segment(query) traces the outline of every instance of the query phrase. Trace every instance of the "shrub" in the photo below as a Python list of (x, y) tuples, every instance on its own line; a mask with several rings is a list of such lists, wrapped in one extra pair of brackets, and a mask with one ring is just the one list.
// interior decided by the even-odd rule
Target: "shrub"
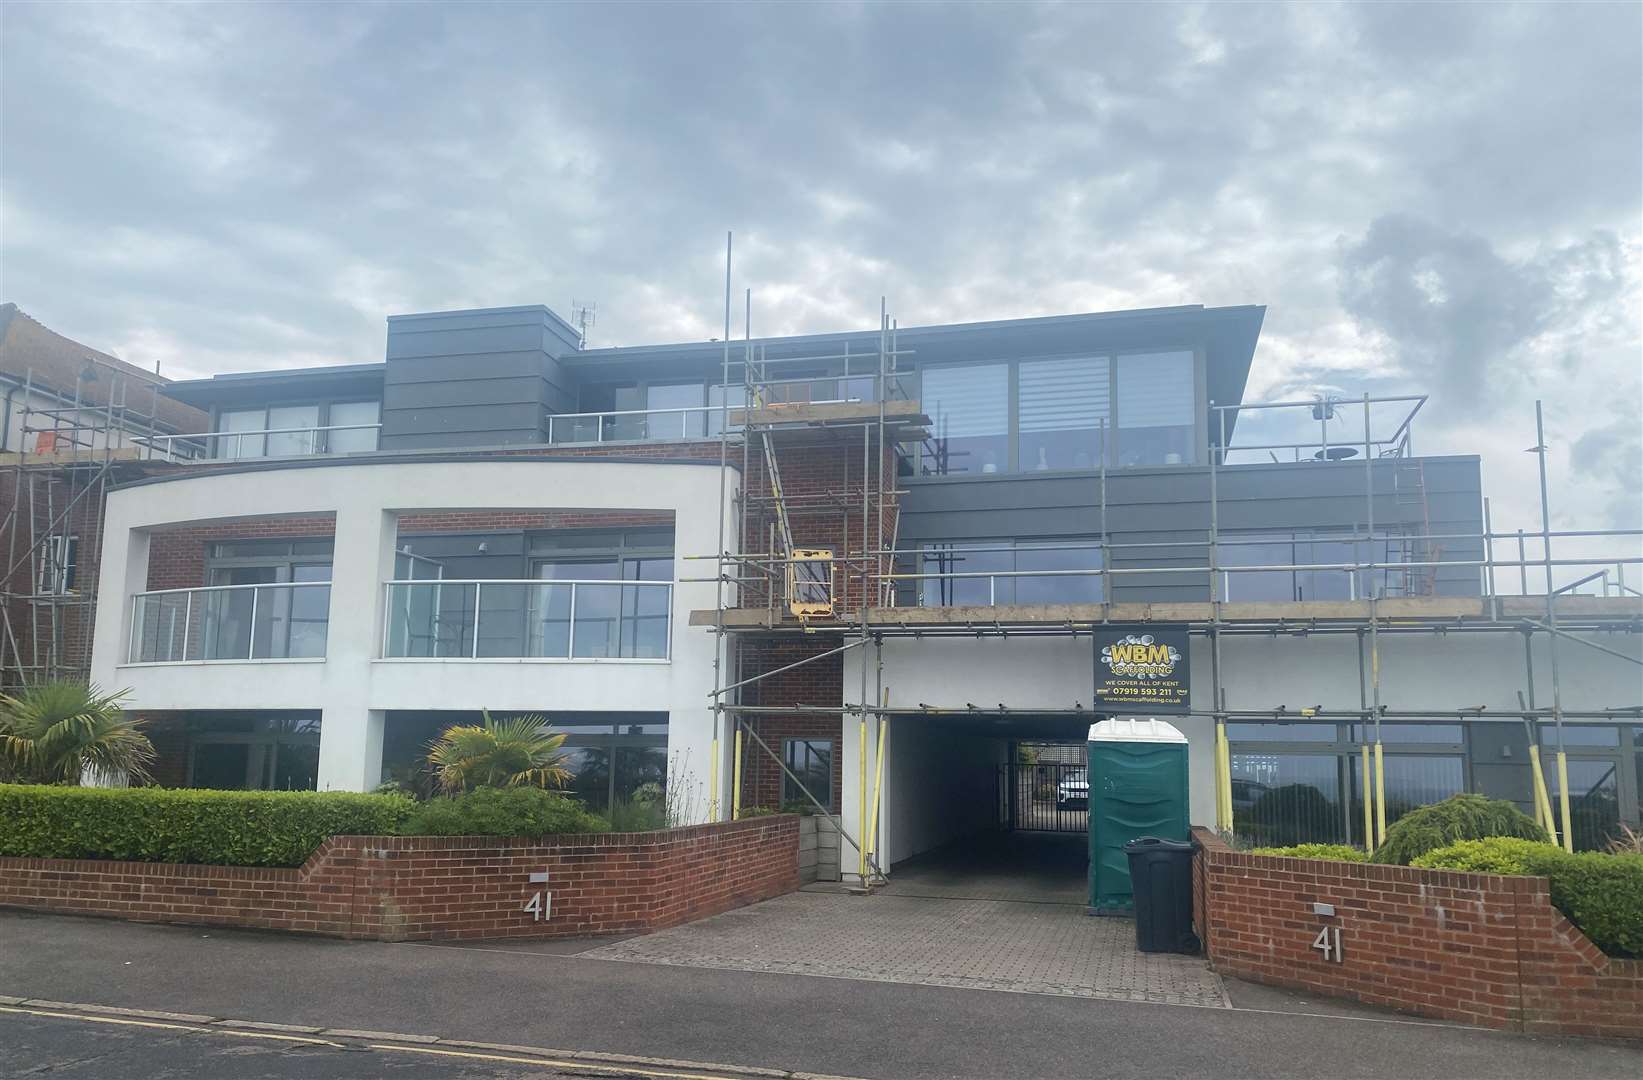
[(1369, 861), (1377, 863), (1407, 865), (1416, 857), (1459, 840), (1472, 840), (1493, 837), (1513, 837), (1548, 842), (1550, 838), (1542, 827), (1507, 800), (1492, 800), (1478, 794), (1458, 794), (1441, 802), (1416, 809), (1403, 816), (1388, 829), (1386, 841), (1371, 854)]
[(1458, 842), (1426, 853), (1413, 864), (1429, 868), (1543, 876), (1548, 878), (1551, 902), (1609, 956), (1643, 957), (1643, 854), (1567, 853), (1555, 845), (1508, 838)]
[(126, 716), (120, 707), (127, 691), (105, 694), (95, 685), (71, 681), (57, 681), (29, 687), (14, 697), (0, 695), (0, 780), (24, 783), (79, 783), (87, 772), (146, 781), (156, 752), (138, 720)]
[(417, 805), (399, 831), (406, 835), (472, 835), (533, 837), (552, 834), (597, 832), (607, 829), (607, 823), (567, 796), (538, 788), (521, 786), (508, 788), (479, 788), (462, 795), (433, 799)]
[(127, 789), (0, 785), (0, 855), (54, 858), (84, 858), (248, 866), (299, 866), (329, 836), (395, 834), (413, 804), (397, 796), (326, 792), (248, 792), (143, 788)]
[(1369, 856), (1367, 852), (1349, 845), (1318, 843), (1306, 843), (1283, 847), (1258, 847), (1249, 850), (1248, 854), (1355, 862), (1365, 862)]
[(1533, 873), (1529, 868), (1537, 856), (1562, 853), (1561, 849), (1550, 843), (1513, 837), (1492, 837), (1479, 840), (1464, 840), (1431, 850), (1412, 859), (1409, 865), (1414, 867), (1509, 875), (1521, 875)]

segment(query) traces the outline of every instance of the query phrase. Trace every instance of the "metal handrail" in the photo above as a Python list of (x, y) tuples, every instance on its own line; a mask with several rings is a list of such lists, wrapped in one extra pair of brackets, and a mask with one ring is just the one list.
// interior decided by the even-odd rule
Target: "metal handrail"
[[(188, 434), (141, 436), (132, 439), (135, 443), (158, 450), (158, 443), (166, 443), (165, 452), (176, 454), (175, 444), (179, 442), (191, 443), (204, 455), (210, 439), (235, 439), (235, 457), (240, 456), (244, 438), (286, 434), (310, 434), (317, 435), (334, 431), (373, 430), (381, 431), (382, 423), (377, 422), (366, 424), (351, 424), (258, 429), (239, 431), (216, 431)], [(308, 454), (318, 453), (311, 450)]]
[[(503, 579), (392, 579), (384, 582), (384, 608), (380, 654), (384, 660), (442, 660), (461, 659), (482, 660), (531, 659), (599, 660), (618, 659), (654, 661), (671, 661), (671, 654), (674, 582), (619, 579), (555, 579), (551, 578)], [(667, 612), (653, 616), (633, 616), (648, 619), (665, 619), (668, 628), (663, 640), (663, 654), (653, 657), (597, 657), (576, 655), (577, 593), (588, 586), (622, 588), (635, 587), (667, 590)], [(566, 640), (564, 655), (539, 656), (523, 653), (517, 657), (479, 655), (484, 586), (523, 587), (567, 587), (570, 592), (568, 608), (563, 621)], [(458, 627), (458, 637), (469, 636), (467, 656), (418, 656), (390, 651), (394, 628), (395, 586), (430, 586), (437, 595), (447, 588), (474, 587), (474, 601), (471, 616), (465, 616)], [(437, 606), (429, 613), (433, 636), (437, 639), (440, 614)], [(520, 608), (522, 627), (529, 626), (528, 608)], [(627, 621), (627, 615), (618, 612), (617, 624)], [(409, 610), (405, 630), (409, 634)]]

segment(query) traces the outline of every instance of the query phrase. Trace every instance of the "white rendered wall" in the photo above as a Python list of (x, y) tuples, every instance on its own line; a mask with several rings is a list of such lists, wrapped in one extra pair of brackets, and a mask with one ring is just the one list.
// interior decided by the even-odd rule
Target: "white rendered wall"
[[(1090, 639), (1086, 638), (885, 639), (884, 680), (891, 706), (965, 708), (968, 703), (1007, 705), (1016, 710), (1090, 708), (1094, 669)], [(1514, 714), (1517, 691), (1526, 689), (1523, 638), (1519, 632), (1380, 635), (1382, 704), (1392, 710), (1487, 708), (1486, 713)], [(1348, 711), (1359, 709), (1358, 645), (1353, 635), (1228, 636), (1222, 646), (1226, 707), (1231, 710), (1266, 710), (1285, 705), (1293, 715), (1306, 706)], [(1643, 703), (1643, 668), (1566, 640), (1557, 646), (1564, 709), (1598, 709)], [(1212, 721), (1198, 717), (1164, 717), (1188, 735), (1192, 819), (1201, 823), (1214, 821)], [(1193, 701), (1205, 710), (1211, 701), (1210, 650), (1208, 639), (1194, 636), (1191, 643)], [(1547, 634), (1534, 637), (1536, 701), (1543, 707), (1551, 705), (1551, 686)], [(1608, 634), (1592, 638), (1607, 647), (1636, 656), (1643, 655), (1636, 635)], [(848, 790), (856, 771), (854, 724), (847, 721), (843, 767)], [(845, 687), (857, 685), (861, 651), (845, 653)], [(854, 800), (844, 802), (846, 828), (853, 828)], [(891, 806), (886, 814), (893, 823), (912, 811)], [(917, 797), (891, 788), (894, 798)]]
[[(670, 760), (688, 763), (688, 780), (700, 790), (688, 801), (705, 820), (712, 728), (713, 634), (688, 627), (689, 612), (716, 604), (712, 582), (674, 582), (669, 661), (380, 660), (385, 580), (392, 579), (398, 514), (447, 510), (576, 509), (672, 511), (677, 554), (713, 553), (721, 536), (719, 473), (714, 466), (520, 458), (445, 462), (406, 462), (277, 468), (247, 473), (213, 473), (116, 490), (108, 501), (91, 677), (106, 688), (129, 688), (133, 710), (230, 709), (321, 709), (320, 788), (363, 791), (378, 783), (383, 712), (396, 709), (473, 710), (480, 708), (668, 712)], [(145, 590), (151, 530), (171, 524), (335, 512), (336, 518), (327, 654), (323, 660), (156, 665), (126, 664), (133, 593)], [(723, 536), (735, 543), (727, 498)], [(676, 576), (707, 577), (679, 571), (692, 565), (676, 560)], [(730, 495), (740, 486), (732, 473)]]
[(938, 718), (899, 717), (890, 721), (891, 747), (886, 756), (886, 773), (881, 832), (881, 865), (886, 869), (901, 861), (999, 823), (995, 782), (1010, 753), (1007, 737), (947, 736)]

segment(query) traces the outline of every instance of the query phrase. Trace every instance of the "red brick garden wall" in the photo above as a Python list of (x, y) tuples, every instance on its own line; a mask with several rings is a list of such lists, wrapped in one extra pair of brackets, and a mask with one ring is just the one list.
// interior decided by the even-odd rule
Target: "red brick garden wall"
[[(560, 937), (657, 930), (792, 891), (799, 886), (797, 816), (780, 816), (646, 833), (573, 835), (536, 840), (481, 837), (334, 837), (323, 844), (300, 869), (269, 869), (79, 860), (0, 858), (0, 906), (146, 921), (271, 929), (388, 941), (515, 937)], [(550, 905), (539, 922), (523, 906), (538, 889), (550, 894)], [(531, 883), (530, 875), (546, 872), (546, 884)]]
[[(1546, 879), (1252, 855), (1231, 851), (1212, 832), (1194, 828), (1199, 847), (1195, 861), (1195, 923), (1212, 966), (1222, 974), (1339, 997), (1433, 1017), (1530, 1032), (1643, 1037), (1643, 961), (1608, 958), (1551, 905)], [(1340, 927), (1343, 948), (1338, 962), (1312, 947), (1320, 928)], [(1334, 917), (1314, 913), (1313, 903), (1334, 905)]]

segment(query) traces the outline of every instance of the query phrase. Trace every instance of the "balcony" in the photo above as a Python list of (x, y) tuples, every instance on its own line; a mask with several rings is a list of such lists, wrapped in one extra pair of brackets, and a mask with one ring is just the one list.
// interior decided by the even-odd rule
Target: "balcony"
[(169, 460), (247, 460), (364, 452), (377, 450), (381, 423), (362, 423), (319, 426), (265, 428), (209, 432), (193, 434), (143, 436), (133, 440), (157, 457)]
[(670, 658), (672, 582), (589, 580), (398, 580), (387, 583), (383, 659), (400, 661), (453, 660), (590, 661), (666, 662)]
[(591, 444), (696, 440), (719, 436), (722, 407), (715, 405), (653, 410), (630, 410), (584, 413), (551, 414), (545, 417), (548, 444)]
[(129, 664), (174, 664), (222, 662), (323, 660), (326, 654), (331, 582), (293, 582), (148, 591), (133, 596)]

